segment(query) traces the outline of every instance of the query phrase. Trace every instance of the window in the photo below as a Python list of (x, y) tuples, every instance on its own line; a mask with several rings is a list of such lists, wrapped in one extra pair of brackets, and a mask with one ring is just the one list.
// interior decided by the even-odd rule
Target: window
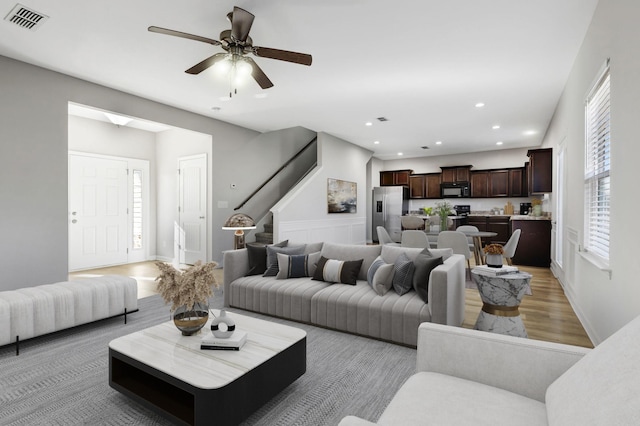
[(608, 64), (592, 89), (586, 101), (585, 116), (586, 127), (585, 132), (586, 139), (585, 144), (585, 221), (584, 244), (585, 250), (608, 262), (609, 256), (610, 205), (610, 76)]
[(142, 170), (133, 170), (133, 214), (132, 218), (133, 242), (133, 249), (142, 249), (143, 234), (142, 236), (143, 228), (143, 223), (142, 219), (143, 215), (143, 193), (142, 195), (143, 189), (143, 174)]

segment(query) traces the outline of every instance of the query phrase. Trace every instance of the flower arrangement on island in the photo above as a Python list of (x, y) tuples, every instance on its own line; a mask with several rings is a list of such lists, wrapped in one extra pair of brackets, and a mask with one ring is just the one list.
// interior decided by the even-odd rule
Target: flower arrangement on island
[(484, 253), (486, 254), (497, 255), (501, 255), (504, 253), (503, 248), (503, 246), (499, 244), (487, 244), (483, 249)]
[(542, 200), (538, 198), (532, 198), (531, 202), (532, 206), (542, 205)]
[(179, 306), (185, 306), (187, 310), (192, 310), (196, 303), (204, 303), (208, 305), (209, 298), (213, 295), (212, 286), (219, 287), (219, 283), (216, 281), (213, 271), (217, 264), (216, 262), (208, 262), (203, 264), (199, 260), (192, 266), (183, 271), (178, 270), (170, 264), (156, 260), (155, 264), (160, 269), (160, 274), (156, 279), (158, 282), (157, 289), (160, 294), (166, 303), (172, 303), (171, 312), (175, 311)]

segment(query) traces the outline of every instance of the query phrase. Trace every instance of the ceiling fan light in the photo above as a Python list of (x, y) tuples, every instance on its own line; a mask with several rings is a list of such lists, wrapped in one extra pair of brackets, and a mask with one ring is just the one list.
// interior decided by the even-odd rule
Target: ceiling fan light
[(215, 73), (219, 75), (227, 75), (231, 69), (232, 67), (232, 63), (228, 58), (224, 58), (226, 59), (219, 61), (212, 67)]
[(252, 73), (253, 69), (252, 65), (248, 62), (244, 60), (238, 60), (236, 64), (236, 71), (238, 75), (238, 76), (245, 77), (243, 76), (248, 76)]

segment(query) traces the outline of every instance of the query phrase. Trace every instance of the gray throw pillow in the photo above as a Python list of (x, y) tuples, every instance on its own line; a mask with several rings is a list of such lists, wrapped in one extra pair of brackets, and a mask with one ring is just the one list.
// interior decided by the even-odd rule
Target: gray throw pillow
[(413, 278), (413, 287), (420, 297), (425, 303), (428, 303), (428, 291), (430, 275), (431, 272), (434, 268), (443, 263), (442, 257), (431, 257), (420, 253), (413, 262), (415, 267)]
[(262, 277), (277, 276), (279, 270), (277, 257), (277, 253), (280, 253), (288, 255), (299, 255), (304, 254), (305, 245), (299, 245), (301, 246), (281, 247), (267, 246), (267, 259), (274, 258), (273, 263), (267, 265), (267, 269)]
[(320, 258), (320, 252), (303, 255), (287, 255), (280, 253), (277, 254), (279, 270), (276, 277), (278, 279), (309, 277), (313, 276), (318, 262)]
[(413, 285), (413, 280), (414, 266), (413, 261), (409, 259), (405, 253), (398, 256), (394, 264), (394, 275), (392, 284), (394, 289), (398, 295), (402, 296), (412, 289)]
[[(267, 267), (267, 254), (266, 245), (257, 243), (248, 243), (246, 246), (248, 256), (249, 270), (245, 276), (260, 275), (266, 271)], [(272, 245), (275, 247), (286, 247), (288, 243), (288, 239), (279, 243)]]

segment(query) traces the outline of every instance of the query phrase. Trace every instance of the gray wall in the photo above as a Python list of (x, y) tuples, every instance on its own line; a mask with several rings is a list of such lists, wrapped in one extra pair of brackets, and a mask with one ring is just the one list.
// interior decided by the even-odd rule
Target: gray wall
[[(254, 166), (254, 159), (260, 159), (261, 150), (266, 151), (270, 147), (255, 147), (252, 154), (243, 148), (257, 136), (257, 132), (178, 109), (0, 56), (0, 236), (0, 254), (3, 270), (0, 280), (0, 291), (65, 280), (68, 275), (67, 161), (68, 145), (68, 102), (74, 102), (208, 134), (213, 137), (214, 207), (218, 191), (217, 181), (226, 182), (245, 176), (245, 169), (240, 167), (225, 167), (223, 155), (241, 159), (248, 169)], [(226, 239), (220, 227), (225, 218), (215, 208), (211, 223), (214, 253), (232, 247), (232, 238)], [(224, 171), (224, 179), (219, 175), (216, 166)]]

